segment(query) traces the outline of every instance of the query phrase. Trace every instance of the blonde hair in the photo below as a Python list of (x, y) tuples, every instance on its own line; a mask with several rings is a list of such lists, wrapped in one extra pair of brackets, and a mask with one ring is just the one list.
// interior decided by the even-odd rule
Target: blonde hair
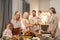
[(20, 17), (19, 21), (20, 19), (21, 21), (21, 15), (19, 11), (16, 11), (13, 16), (13, 20), (17, 21), (16, 20), (16, 14), (19, 13)]
[(24, 19), (26, 15), (29, 15), (28, 12), (24, 12), (23, 17)]

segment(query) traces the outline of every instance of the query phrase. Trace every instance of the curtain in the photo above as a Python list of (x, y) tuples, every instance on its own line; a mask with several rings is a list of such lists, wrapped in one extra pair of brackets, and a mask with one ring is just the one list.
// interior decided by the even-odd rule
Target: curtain
[(10, 21), (10, 20), (12, 17), (12, 0), (0, 0), (0, 38), (2, 35), (2, 33), (4, 29), (4, 25), (9, 21)]
[(26, 3), (26, 0), (23, 0), (23, 13), (26, 11), (30, 13), (30, 5), (27, 1)]

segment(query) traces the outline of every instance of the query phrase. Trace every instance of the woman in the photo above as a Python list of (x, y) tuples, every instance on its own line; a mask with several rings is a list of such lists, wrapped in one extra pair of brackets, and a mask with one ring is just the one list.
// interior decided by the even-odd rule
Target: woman
[(11, 23), (12, 23), (14, 27), (13, 31), (13, 35), (19, 35), (21, 30), (21, 17), (19, 16), (21, 16), (19, 11), (16, 11), (14, 14), (13, 19), (12, 17)]
[(29, 17), (29, 16), (28, 12), (24, 12), (22, 21), (23, 21), (24, 26), (25, 24), (25, 29), (22, 31), (26, 34), (23, 35), (30, 36), (34, 36), (36, 35), (32, 32), (31, 28), (32, 24), (30, 24)]
[(49, 10), (50, 16), (51, 14), (50, 21), (50, 25), (48, 31), (51, 32), (51, 33), (54, 38), (56, 31), (56, 30), (58, 26), (58, 17), (57, 19), (55, 8), (51, 7)]
[(29, 22), (29, 16), (28, 12), (24, 12), (22, 21), (23, 21), (24, 26), (25, 24), (25, 30), (29, 30), (30, 25), (31, 26)]

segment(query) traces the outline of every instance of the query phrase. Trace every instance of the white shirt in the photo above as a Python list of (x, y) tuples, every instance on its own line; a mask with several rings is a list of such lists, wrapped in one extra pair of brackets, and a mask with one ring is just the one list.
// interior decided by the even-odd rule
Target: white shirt
[(26, 23), (29, 24), (29, 21), (28, 20), (23, 18), (21, 21), (21, 23), (22, 29), (26, 29), (25, 23), (26, 25)]
[(22, 20), (21, 21), (21, 27), (23, 30), (26, 29), (26, 28)]
[(7, 36), (11, 37), (12, 35), (12, 31), (9, 29), (5, 29), (3, 32), (3, 36)]
[(14, 28), (22, 27), (21, 26), (21, 21), (19, 21), (17, 22), (12, 19), (11, 22), (13, 24)]

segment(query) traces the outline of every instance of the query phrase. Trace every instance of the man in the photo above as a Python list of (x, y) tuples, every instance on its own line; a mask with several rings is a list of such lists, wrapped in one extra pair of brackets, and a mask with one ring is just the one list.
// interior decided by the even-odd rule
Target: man
[(36, 11), (34, 9), (32, 12), (32, 17), (28, 20), (30, 20), (30, 24), (34, 26), (31, 27), (31, 29), (35, 34), (37, 30), (39, 33), (40, 27), (36, 14)]

